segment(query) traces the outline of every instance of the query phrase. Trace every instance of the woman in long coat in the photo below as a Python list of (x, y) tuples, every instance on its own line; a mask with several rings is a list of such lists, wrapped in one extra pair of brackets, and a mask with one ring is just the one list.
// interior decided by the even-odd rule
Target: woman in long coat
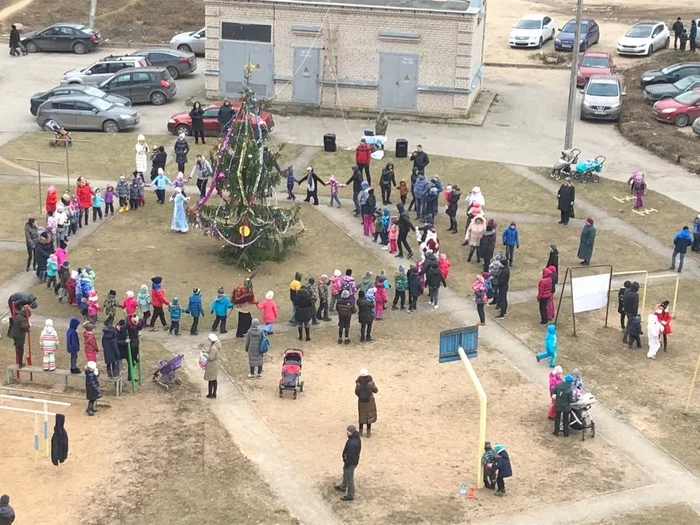
[(142, 180), (144, 180), (144, 175), (148, 168), (148, 157), (149, 147), (145, 139), (144, 135), (140, 134), (137, 139), (137, 143), (135, 145), (135, 165), (136, 167), (135, 172), (139, 174)]
[(252, 319), (251, 326), (246, 335), (245, 350), (248, 354), (249, 370), (248, 378), (252, 379), (254, 376), (255, 369), (257, 366), (257, 378), (260, 379), (263, 368), (264, 355), (260, 352), (261, 332), (259, 325), (259, 320), (257, 318)]
[(592, 257), (595, 241), (596, 231), (593, 218), (590, 217), (586, 219), (586, 223), (580, 235), (580, 240), (577, 257), (583, 261), (579, 264), (585, 265), (589, 265)]
[(207, 398), (212, 399), (216, 399), (217, 395), (219, 363), (218, 362), (219, 353), (221, 348), (220, 342), (216, 334), (211, 333), (208, 337), (209, 345), (202, 349), (202, 352), (207, 359), (207, 363), (204, 374), (204, 380), (208, 382), (208, 393)]
[(558, 209), (560, 212), (560, 219), (559, 223), (564, 225), (568, 224), (570, 218), (574, 218), (575, 189), (569, 176), (567, 177), (564, 184), (561, 185), (557, 195), (558, 199)]
[(366, 369), (362, 369), (359, 376), (356, 381), (355, 394), (358, 398), (358, 409), (359, 427), (360, 435), (362, 435), (364, 425), (367, 425), (367, 438), (371, 437), (371, 425), (377, 421), (377, 409), (374, 394), (378, 393), (378, 389), (375, 384), (372, 377)]
[(187, 162), (187, 155), (190, 151), (190, 147), (187, 141), (184, 133), (181, 133), (176, 141), (174, 146), (174, 150), (176, 158), (176, 162), (178, 166), (178, 171), (184, 173), (185, 171), (185, 166)]
[(184, 196), (180, 187), (175, 188), (175, 194), (169, 199), (174, 202), (173, 215), (171, 225), (171, 229), (179, 233), (186, 233), (188, 230), (188, 224), (184, 207), (185, 202), (189, 200), (189, 198)]

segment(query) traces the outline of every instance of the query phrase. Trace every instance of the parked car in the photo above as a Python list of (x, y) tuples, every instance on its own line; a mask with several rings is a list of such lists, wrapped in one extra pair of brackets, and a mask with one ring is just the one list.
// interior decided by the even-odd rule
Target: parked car
[(97, 85), (123, 69), (129, 68), (146, 67), (150, 65), (148, 58), (144, 57), (122, 56), (114, 56), (110, 55), (84, 68), (75, 68), (65, 72), (61, 81), (62, 85), (76, 84)]
[(98, 87), (108, 93), (122, 96), (129, 99), (133, 103), (151, 103), (155, 105), (162, 105), (173, 98), (177, 92), (176, 84), (166, 68), (150, 67), (124, 70), (101, 83)]
[(146, 57), (152, 66), (165, 67), (168, 71), (173, 79), (177, 80), (182, 75), (192, 74), (197, 68), (197, 61), (194, 53), (188, 52), (183, 52), (178, 50), (161, 48), (155, 48), (151, 49), (142, 49), (130, 54), (136, 56)]
[(700, 136), (700, 118), (696, 118), (692, 126), (692, 130), (695, 134)]
[(551, 16), (542, 14), (531, 14), (522, 17), (513, 27), (510, 33), (509, 40), (510, 47), (541, 47), (546, 41), (554, 38), (555, 32), (555, 21)]
[(700, 88), (700, 75), (691, 75), (680, 80), (674, 83), (664, 84), (658, 84), (650, 85), (644, 88), (644, 99), (650, 103), (669, 98), (673, 98), (687, 91), (691, 91)]
[(170, 48), (185, 52), (191, 52), (200, 55), (205, 55), (206, 35), (205, 28), (190, 32), (177, 34), (170, 40)]
[(590, 119), (615, 121), (619, 120), (622, 106), (622, 98), (625, 94), (622, 89), (620, 79), (614, 76), (591, 76), (583, 93), (580, 116), (581, 120), (586, 120)]
[(48, 120), (54, 120), (61, 126), (68, 130), (101, 130), (111, 133), (115, 133), (136, 126), (140, 120), (140, 114), (134, 108), (113, 104), (101, 98), (86, 96), (64, 96), (52, 98), (42, 104), (38, 109), (36, 120), (38, 125), (43, 129)]
[[(219, 101), (211, 104), (204, 109), (204, 132), (205, 136), (219, 136), (221, 131), (218, 119), (218, 111), (223, 102)], [(168, 122), (167, 127), (168, 132), (177, 135), (184, 133), (187, 135), (192, 135), (192, 125), (188, 110), (174, 114)], [(272, 115), (264, 111), (260, 111), (260, 117), (266, 124), (268, 131), (272, 131), (274, 127), (274, 121)], [(240, 110), (240, 104), (236, 102), (231, 103), (234, 111)], [(254, 128), (258, 126), (256, 122), (251, 116), (251, 123)]]
[(588, 51), (581, 57), (578, 69), (577, 80), (577, 87), (585, 87), (590, 77), (595, 75), (599, 76), (610, 75), (614, 72), (614, 65), (612, 56), (608, 52)]
[(655, 51), (668, 48), (670, 44), (670, 33), (665, 23), (656, 21), (643, 21), (632, 25), (622, 37), (618, 40), (617, 47), (617, 53), (620, 55), (642, 55), (649, 56)]
[(700, 89), (683, 93), (672, 99), (667, 99), (656, 102), (652, 108), (652, 113), (655, 119), (661, 122), (668, 123), (672, 123), (679, 127), (684, 127), (695, 121), (700, 115)]
[[(598, 43), (600, 38), (600, 29), (595, 20), (588, 18), (581, 19), (581, 30), (579, 48), (581, 52), (586, 51), (590, 46)], [(566, 51), (573, 50), (576, 30), (576, 19), (570, 19), (560, 31), (554, 42), (556, 51)]]
[(108, 102), (119, 105), (127, 106), (131, 106), (131, 101), (123, 96), (109, 94), (95, 87), (77, 84), (77, 85), (57, 86), (50, 90), (33, 95), (30, 101), (30, 111), (32, 115), (37, 116), (38, 107), (51, 97), (74, 95), (79, 96), (89, 96), (103, 99)]
[(24, 34), (21, 39), (21, 43), (25, 46), (28, 52), (33, 53), (41, 51), (62, 51), (73, 52), (77, 54), (83, 54), (98, 47), (104, 42), (100, 32), (82, 24), (64, 23), (60, 23), (48, 27), (37, 32), (32, 32)]
[(662, 69), (656, 70), (651, 70), (647, 71), (641, 75), (641, 86), (645, 87), (649, 85), (667, 83), (674, 83), (683, 78), (693, 75), (700, 75), (700, 62), (685, 62), (671, 65)]

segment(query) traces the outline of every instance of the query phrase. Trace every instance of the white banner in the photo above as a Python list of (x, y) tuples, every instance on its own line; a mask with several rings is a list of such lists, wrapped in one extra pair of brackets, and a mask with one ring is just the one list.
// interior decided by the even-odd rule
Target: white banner
[(574, 313), (578, 313), (595, 310), (605, 307), (608, 301), (610, 281), (610, 273), (572, 278), (572, 297)]

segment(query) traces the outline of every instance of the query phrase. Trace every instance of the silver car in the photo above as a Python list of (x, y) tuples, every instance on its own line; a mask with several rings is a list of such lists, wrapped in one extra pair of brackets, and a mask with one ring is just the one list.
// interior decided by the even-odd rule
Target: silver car
[(150, 63), (147, 57), (133, 56), (109, 56), (101, 59), (85, 68), (75, 68), (65, 72), (61, 81), (61, 85), (76, 84), (92, 85), (95, 86), (122, 70), (127, 68), (138, 67), (148, 67)]
[(696, 118), (693, 124), (692, 125), (692, 130), (696, 135), (700, 136), (700, 118)]
[(101, 130), (111, 133), (115, 133), (136, 126), (140, 120), (140, 115), (138, 111), (130, 107), (113, 104), (101, 98), (86, 96), (62, 96), (49, 99), (38, 108), (36, 121), (40, 128), (44, 128), (47, 121), (54, 120), (61, 126), (68, 130)]
[(618, 121), (621, 113), (623, 90), (619, 78), (612, 76), (607, 76), (593, 75), (589, 80), (585, 90), (582, 90), (583, 94), (580, 116), (581, 120), (601, 120)]
[(205, 55), (206, 37), (205, 28), (201, 29), (196, 31), (175, 35), (170, 42), (170, 48), (179, 50), (183, 52), (191, 52), (197, 55)]

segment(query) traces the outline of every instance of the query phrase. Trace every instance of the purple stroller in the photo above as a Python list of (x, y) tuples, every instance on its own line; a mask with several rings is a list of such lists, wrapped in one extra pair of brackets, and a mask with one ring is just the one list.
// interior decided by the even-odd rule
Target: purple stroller
[(167, 390), (169, 389), (169, 383), (173, 382), (178, 385), (181, 385), (181, 380), (176, 376), (176, 372), (181, 366), (184, 358), (184, 354), (179, 354), (168, 361), (162, 360), (159, 361), (157, 370), (153, 373), (153, 381), (156, 382), (162, 386)]

